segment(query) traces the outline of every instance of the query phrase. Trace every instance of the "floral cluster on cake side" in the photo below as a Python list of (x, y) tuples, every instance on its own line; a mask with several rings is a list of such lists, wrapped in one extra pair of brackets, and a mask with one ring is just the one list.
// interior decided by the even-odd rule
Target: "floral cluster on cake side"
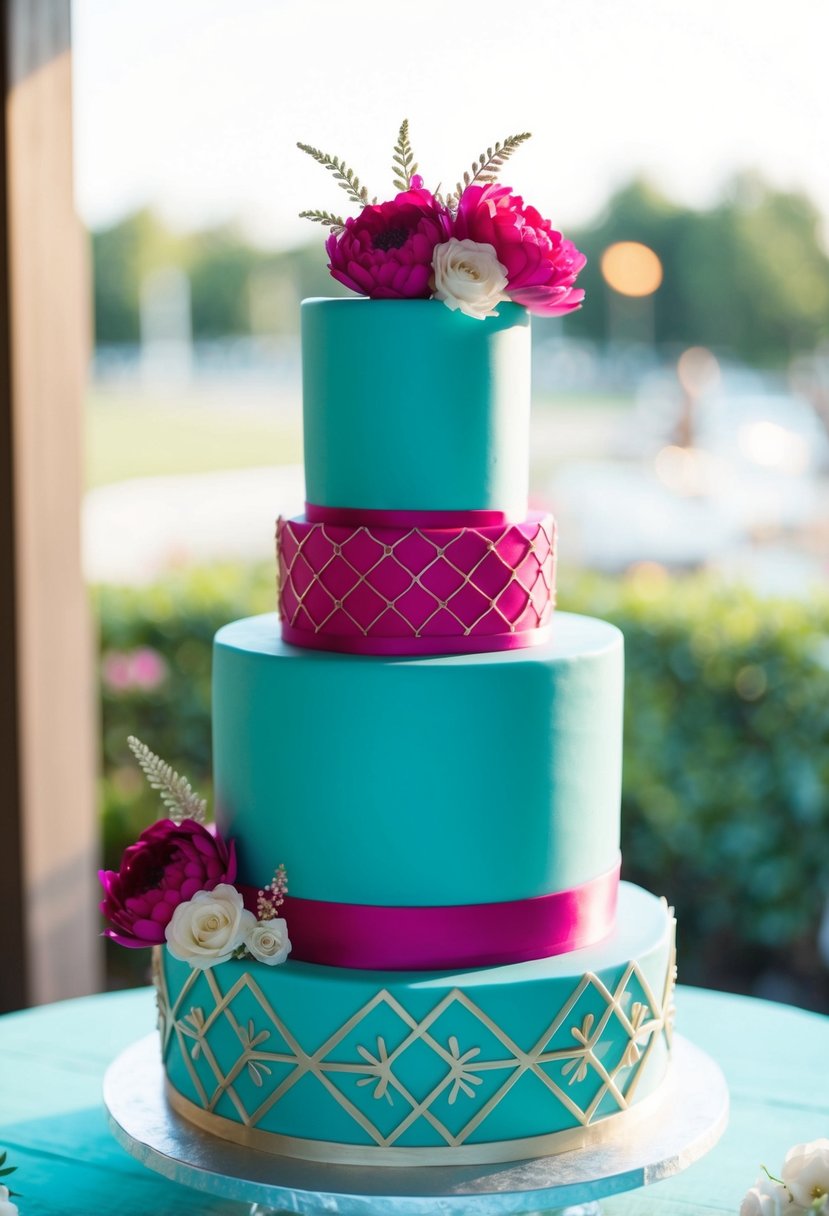
[(109, 924), (103, 935), (131, 949), (166, 945), (172, 955), (195, 969), (206, 969), (234, 958), (251, 958), (270, 966), (284, 963), (291, 949), (287, 925), (278, 912), (289, 890), (285, 865), (278, 866), (270, 883), (252, 896), (236, 885), (236, 858), (234, 842), (224, 840), (214, 825), (205, 823), (206, 802), (194, 793), (189, 783), (136, 738), (130, 737), (129, 744), (152, 788), (159, 791), (168, 816), (150, 825), (124, 853), (118, 871), (99, 871), (99, 878), (106, 894), (100, 906)]
[(435, 299), (478, 320), (497, 314), (497, 304), (510, 300), (539, 315), (559, 316), (580, 308), (585, 292), (574, 284), (587, 258), (530, 204), (496, 179), (501, 167), (530, 134), (513, 135), (481, 152), (451, 195), (427, 189), (413, 156), (407, 120), (403, 120), (393, 154), (394, 198), (384, 201), (371, 197), (354, 172), (340, 159), (302, 142), (297, 146), (328, 170), (360, 209), (359, 215), (346, 218), (321, 209), (304, 211), (299, 215), (331, 228), (326, 245), (332, 277), (354, 292), (376, 299)]
[(820, 1138), (810, 1142), (794, 1145), (785, 1156), (780, 1178), (771, 1175), (765, 1168), (753, 1187), (747, 1191), (740, 1208), (740, 1216), (803, 1216), (807, 1213), (829, 1216), (829, 1138)]

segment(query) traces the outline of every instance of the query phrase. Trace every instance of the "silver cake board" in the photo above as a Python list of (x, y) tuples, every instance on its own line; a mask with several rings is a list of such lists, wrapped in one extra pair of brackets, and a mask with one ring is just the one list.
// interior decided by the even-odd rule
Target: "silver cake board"
[(711, 1058), (684, 1038), (675, 1035), (671, 1070), (663, 1085), (663, 1100), (651, 1119), (635, 1123), (619, 1140), (551, 1156), (490, 1166), (379, 1167), (328, 1165), (268, 1154), (220, 1139), (195, 1127), (171, 1110), (164, 1096), (164, 1076), (156, 1033), (130, 1046), (111, 1064), (104, 1079), (104, 1099), (113, 1135), (135, 1159), (166, 1177), (198, 1191), (249, 1205), (251, 1216), (288, 1213), (304, 1216), (481, 1216), (538, 1212), (585, 1216), (599, 1212), (599, 1199), (667, 1178), (688, 1167), (712, 1148), (728, 1122), (728, 1091), (720, 1069)]

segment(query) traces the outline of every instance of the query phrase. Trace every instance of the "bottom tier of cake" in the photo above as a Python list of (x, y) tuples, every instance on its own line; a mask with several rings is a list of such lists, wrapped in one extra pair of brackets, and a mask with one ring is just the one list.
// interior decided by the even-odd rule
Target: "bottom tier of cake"
[(473, 1164), (523, 1159), (573, 1149), (621, 1134), (630, 1121), (654, 1112), (670, 1058), (675, 970), (674, 919), (665, 902), (630, 884), (622, 884), (616, 932), (602, 944), (549, 959), (463, 973), (434, 973), (353, 971), (291, 962), (275, 967), (236, 959), (205, 971), (194, 970), (159, 948), (155, 962), (162, 1046), (169, 1102), (182, 1115), (215, 1135), (269, 1152), (319, 1161), (383, 1165)]

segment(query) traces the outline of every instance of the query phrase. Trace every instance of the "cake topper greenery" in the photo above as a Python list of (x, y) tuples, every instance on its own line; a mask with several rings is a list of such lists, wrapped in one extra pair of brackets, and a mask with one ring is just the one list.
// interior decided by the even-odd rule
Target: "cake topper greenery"
[(525, 306), (533, 314), (560, 316), (580, 307), (585, 293), (573, 285), (586, 260), (578, 249), (508, 186), (498, 184), (498, 175), (509, 158), (531, 136), (528, 132), (512, 135), (483, 150), (448, 195), (425, 189), (410, 142), (408, 120), (402, 122), (392, 156), (392, 179), (397, 195), (381, 203), (342, 159), (303, 142), (297, 146), (325, 168), (361, 211), (347, 218), (326, 210), (304, 210), (299, 215), (331, 229), (326, 244), (331, 275), (353, 292), (378, 299), (435, 299), (478, 320), (497, 314), (497, 304), (508, 300)]
[(284, 962), (291, 948), (286, 922), (278, 914), (289, 888), (285, 865), (278, 866), (270, 882), (258, 892), (237, 886), (235, 844), (224, 840), (214, 825), (205, 824), (206, 802), (193, 792), (190, 783), (134, 736), (127, 740), (152, 789), (159, 791), (167, 816), (152, 824), (125, 851), (118, 871), (101, 871), (98, 876), (106, 893), (100, 909), (110, 924), (103, 934), (123, 946), (136, 949), (166, 944), (172, 956), (202, 970), (233, 958), (252, 958), (271, 966)]

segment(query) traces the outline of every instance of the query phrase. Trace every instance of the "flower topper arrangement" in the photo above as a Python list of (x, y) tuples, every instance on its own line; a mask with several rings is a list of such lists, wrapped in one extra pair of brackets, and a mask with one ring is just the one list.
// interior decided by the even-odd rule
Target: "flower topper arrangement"
[(361, 210), (358, 216), (345, 218), (324, 210), (304, 210), (300, 216), (331, 228), (326, 247), (332, 276), (352, 291), (376, 299), (438, 299), (451, 309), (479, 319), (496, 315), (499, 302), (512, 301), (539, 315), (558, 316), (580, 308), (585, 292), (573, 285), (586, 260), (577, 248), (509, 187), (497, 184), (499, 170), (531, 133), (513, 135), (482, 152), (448, 196), (425, 188), (409, 141), (408, 120), (402, 121), (393, 155), (393, 184), (399, 192), (390, 200), (379, 203), (341, 159), (302, 142), (297, 146), (325, 168)]
[(235, 885), (236, 859), (234, 842), (225, 842), (214, 825), (205, 825), (206, 802), (194, 793), (189, 783), (136, 738), (127, 740), (152, 789), (158, 790), (169, 815), (144, 830), (136, 843), (126, 848), (118, 871), (98, 872), (106, 896), (99, 907), (110, 924), (103, 934), (127, 948), (143, 948), (165, 944), (174, 957), (202, 970), (233, 958), (253, 958), (270, 966), (284, 962), (291, 948), (286, 921), (278, 914), (289, 888), (284, 864), (277, 867), (271, 883), (256, 894), (255, 911), (245, 906), (244, 891)]
[(810, 1142), (795, 1145), (788, 1151), (782, 1167), (782, 1177), (778, 1178), (772, 1175), (763, 1166), (763, 1172), (753, 1187), (748, 1190), (739, 1209), (741, 1216), (803, 1216), (807, 1213), (829, 1216), (829, 1139), (821, 1138)]

